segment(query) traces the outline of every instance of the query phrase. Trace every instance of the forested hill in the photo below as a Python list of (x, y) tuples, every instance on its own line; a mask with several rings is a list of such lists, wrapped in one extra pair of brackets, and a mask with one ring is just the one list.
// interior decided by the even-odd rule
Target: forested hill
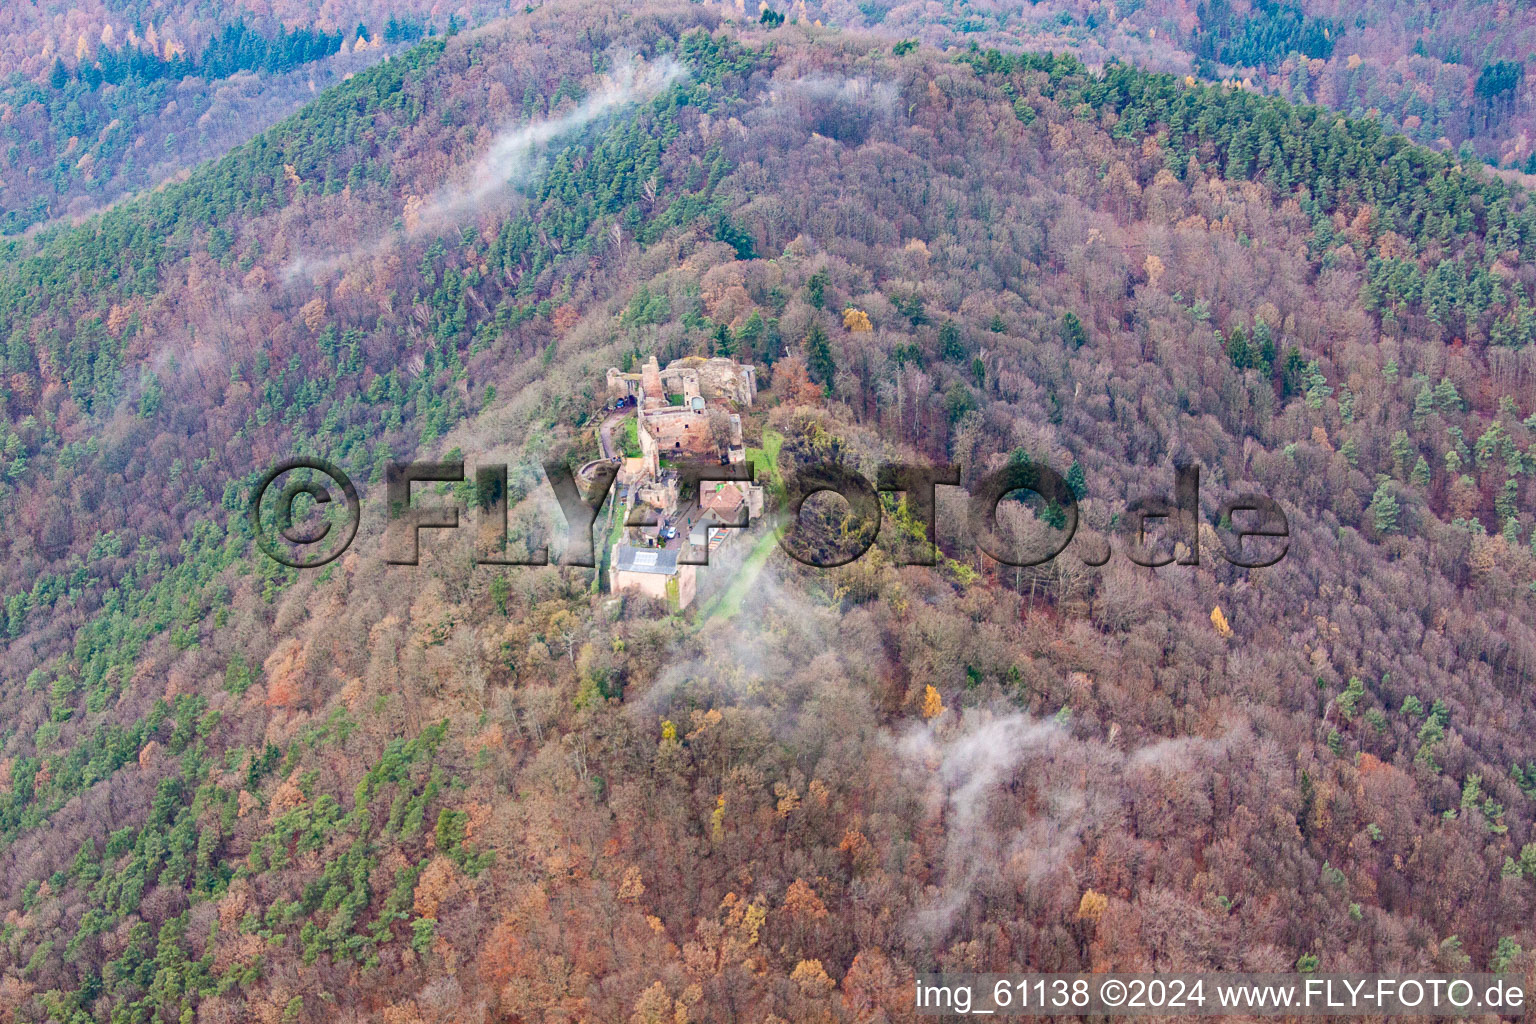
[[(159, 0), (122, 7), (97, 0), (37, 0), (0, 9), (0, 131), (0, 231), (10, 235), (59, 218), (79, 219), (145, 187), (153, 187), (249, 138), (347, 75), (423, 38), (464, 30), (537, 6), (498, 0), (460, 0), (451, 6), (420, 0), (392, 0), (385, 10), (356, 0), (290, 0), (245, 4)], [(996, 0), (953, 0), (939, 8), (890, 0), (797, 0), (774, 13), (805, 22), (878, 33), (892, 43), (920, 41), (943, 49), (975, 46), (1069, 52), (1095, 68), (1112, 59), (1322, 105), (1356, 116), (1377, 116), (1392, 129), (1441, 152), (1486, 162), (1513, 177), (1536, 174), (1536, 76), (1526, 73), (1536, 42), (1536, 19), (1518, 4), (1481, 0), (1434, 3), (1382, 0), (1342, 4), (1335, 0), (1066, 0), (1024, 5)]]
[[(357, 73), (284, 122), (185, 178), (85, 222), (6, 240), (0, 250), (0, 601), (0, 1011), (17, 1021), (909, 1021), (914, 970), (1525, 971), (1536, 947), (1536, 718), (1533, 663), (1536, 213), (1526, 192), (1363, 119), (1113, 63), (1096, 73), (1069, 57), (938, 49), (715, 6), (657, 3), (616, 12), (571, 2), (421, 44)], [(420, 567), (386, 566), (370, 514), (352, 552), (321, 571), (288, 571), (253, 550), (245, 508), (260, 473), (295, 452), (342, 465), (377, 512), (390, 460), (457, 457), (510, 465), (515, 544), (535, 546), (550, 510), (539, 461), (594, 458), (605, 369), (654, 355), (729, 354), (757, 365), (766, 390), (744, 416), (749, 446), (778, 471), (832, 456), (870, 477), (886, 459), (956, 463), (968, 484), (1010, 460), (1050, 464), (1080, 490), (1083, 538), (1110, 536), (1131, 499), (1171, 491), (1175, 462), (1202, 465), (1202, 564), (1139, 568), (1118, 549), (1100, 570), (1070, 551), (1036, 571), (997, 566), (943, 514), (939, 566), (898, 566), (904, 507), (870, 554), (836, 571), (807, 570), (775, 552), (744, 597), (679, 615), (633, 596), (615, 604), (589, 569), (474, 567), (469, 539), (425, 538)], [(1217, 555), (1220, 503), (1243, 490), (1272, 495), (1291, 521), (1290, 554), (1267, 570), (1237, 570)]]
[(1025, 5), (995, 0), (957, 0), (940, 9), (889, 0), (824, 0), (808, 4), (810, 16), (833, 25), (865, 25), (898, 38), (904, 35), (936, 45), (1068, 50), (1093, 65), (1116, 58), (1208, 81), (1224, 81), (1302, 102), (1316, 102), (1355, 116), (1370, 114), (1433, 149), (1528, 174), (1536, 173), (1536, 76), (1526, 73), (1536, 44), (1536, 17), (1523, 5), (1495, 0), (1449, 0), (1430, 4), (1409, 0), (1163, 0), (1071, 0)]
[(302, 0), (249, 6), (161, 0), (128, 8), (95, 0), (42, 0), (0, 8), (0, 218), (0, 232), (13, 235), (54, 220), (83, 218), (132, 193), (161, 184), (245, 141), (351, 74), (422, 39), (506, 15), (512, 8), (496, 0), (474, 0), (438, 17), (430, 4), (396, 0), (382, 13), (370, 5)]

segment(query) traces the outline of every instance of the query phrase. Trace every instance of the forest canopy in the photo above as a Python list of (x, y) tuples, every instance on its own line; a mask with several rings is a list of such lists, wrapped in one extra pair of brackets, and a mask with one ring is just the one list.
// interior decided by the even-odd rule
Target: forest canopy
[[(893, 1021), (909, 1019), (916, 971), (1531, 971), (1536, 968), (1536, 610), (1535, 211), (1523, 186), (1366, 117), (1112, 60), (1096, 68), (1069, 53), (938, 47), (810, 18), (663, 1), (623, 11), (562, 2), (454, 34), (394, 26), (397, 47), (217, 159), (92, 216), (0, 240), (0, 707), (0, 1011), (19, 1021)], [(910, 502), (891, 497), (869, 554), (833, 572), (799, 566), (754, 535), (702, 575), (695, 608), (609, 592), (603, 567), (476, 568), (471, 536), (426, 539), (417, 568), (376, 558), (383, 519), (365, 519), (356, 549), (321, 571), (290, 570), (259, 554), (246, 515), (252, 484), (277, 460), (302, 453), (336, 462), (377, 505), (392, 461), (504, 464), (514, 543), (530, 546), (547, 512), (542, 463), (599, 459), (608, 367), (630, 372), (650, 359), (727, 356), (757, 368), (762, 393), (735, 412), (771, 503), (788, 471), (829, 460), (872, 479), (883, 462), (957, 465), (966, 486), (1001, 466), (1050, 465), (1078, 499), (1083, 542), (1115, 538), (1130, 501), (1171, 490), (1177, 464), (1203, 467), (1198, 536), (1213, 554), (1226, 495), (1272, 494), (1293, 524), (1288, 557), (1251, 573), (1214, 557), (1157, 569), (1067, 555), (1028, 570), (997, 563), (965, 531), (957, 492), (942, 500), (937, 565), (905, 565), (925, 531)], [(195, 60), (282, 65), (331, 46), (336, 31), (225, 29)], [(1237, 27), (1207, 45), (1266, 60), (1332, 31), (1338, 12), (1266, 5), (1275, 37)], [(515, 165), (486, 162), (507, 139), (530, 139)], [(1011, 502), (1020, 529), (1061, 511)], [(472, 483), (427, 496), (469, 509)], [(819, 506), (827, 530), (851, 529), (837, 506)]]

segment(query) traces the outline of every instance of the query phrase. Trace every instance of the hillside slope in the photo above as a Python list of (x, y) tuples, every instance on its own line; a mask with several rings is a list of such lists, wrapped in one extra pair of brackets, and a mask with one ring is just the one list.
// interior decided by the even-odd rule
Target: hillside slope
[(1317, 102), (1354, 116), (1373, 115), (1426, 146), (1527, 174), (1536, 173), (1536, 76), (1527, 73), (1536, 40), (1536, 19), (1528, 8), (1501, 0), (1467, 0), (1430, 4), (1401, 0), (1341, 3), (1336, 0), (1138, 0), (1112, 3), (1099, 0), (1060, 0), (1023, 6), (994, 0), (962, 0), (938, 10), (926, 4), (868, 0), (827, 0), (808, 6), (809, 15), (834, 25), (862, 25), (938, 45), (1067, 50), (1094, 66), (1117, 58), (1156, 70), (1243, 84), (1246, 88), (1303, 102)]
[[(9, 326), (0, 389), (0, 589), (6, 645), (0, 677), (0, 1010), (19, 1021), (908, 1021), (914, 970), (1532, 970), (1536, 886), (1536, 709), (1531, 702), (1536, 382), (1531, 375), (1536, 214), (1525, 192), (1340, 114), (1115, 66), (1095, 75), (1071, 58), (892, 47), (886, 38), (801, 24), (772, 29), (698, 5), (661, 3), (619, 13), (567, 4), (422, 45), (365, 70), (186, 181), (0, 249), (0, 308)], [(1033, 572), (991, 563), (945, 504), (939, 567), (897, 566), (899, 511), (882, 546), (838, 571), (807, 569), (775, 552), (733, 616), (676, 615), (643, 600), (612, 601), (586, 568), (475, 568), (468, 536), (425, 538), (419, 568), (382, 560), (383, 466), (401, 458), (510, 464), (516, 544), (534, 547), (551, 518), (540, 461), (592, 458), (605, 368), (651, 355), (733, 353), (771, 382), (745, 428), (786, 469), (831, 455), (867, 475), (888, 459), (957, 463), (967, 484), (1012, 459), (1047, 463), (1082, 487), (1083, 538), (1110, 537), (1133, 498), (1172, 491), (1174, 463), (1199, 462), (1205, 526), (1236, 491), (1272, 495), (1292, 523), (1288, 557), (1266, 571), (1230, 567), (1203, 530), (1201, 565), (1137, 568), (1118, 548), (1101, 570), (1068, 553)], [(368, 510), (355, 548), (323, 571), (287, 571), (252, 548), (245, 502), (262, 471), (295, 451), (324, 455), (358, 481)]]
[[(396, 0), (386, 7), (308, 0), (213, 5), (160, 0), (125, 11), (104, 4), (46, 1), (0, 10), (0, 51), (11, 70), (0, 88), (0, 229), (15, 234), (62, 216), (78, 219), (144, 187), (156, 185), (256, 134), (342, 77), (415, 41), (531, 10), (535, 6), (484, 0), (448, 5)], [(977, 46), (1069, 52), (1094, 67), (1117, 60), (1209, 81), (1241, 82), (1245, 88), (1372, 117), (1436, 150), (1487, 162), (1513, 177), (1536, 173), (1536, 77), (1525, 74), (1536, 36), (1536, 20), (1517, 6), (1486, 0), (1430, 5), (1383, 0), (1344, 7), (1331, 0), (1232, 2), (1057, 0), (1023, 6), (991, 0), (958, 0), (941, 8), (883, 0), (798, 0), (773, 13), (794, 22), (874, 31), (895, 42), (906, 37), (946, 49)], [(717, 14), (755, 18), (755, 13), (721, 0)]]

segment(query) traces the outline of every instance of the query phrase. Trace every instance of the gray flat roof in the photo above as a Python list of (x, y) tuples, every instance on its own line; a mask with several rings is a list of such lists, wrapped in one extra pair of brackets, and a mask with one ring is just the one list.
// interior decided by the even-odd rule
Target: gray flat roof
[(628, 545), (619, 545), (615, 567), (619, 571), (673, 575), (677, 570), (677, 550), (653, 548), (638, 548)]

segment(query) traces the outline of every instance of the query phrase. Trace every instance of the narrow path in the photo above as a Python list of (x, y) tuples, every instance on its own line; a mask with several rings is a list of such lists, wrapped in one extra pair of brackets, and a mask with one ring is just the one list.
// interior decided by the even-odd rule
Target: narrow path
[(618, 458), (621, 454), (616, 443), (613, 433), (616, 428), (630, 413), (632, 409), (626, 408), (608, 414), (600, 424), (599, 431), (600, 449), (604, 458), (612, 460)]

